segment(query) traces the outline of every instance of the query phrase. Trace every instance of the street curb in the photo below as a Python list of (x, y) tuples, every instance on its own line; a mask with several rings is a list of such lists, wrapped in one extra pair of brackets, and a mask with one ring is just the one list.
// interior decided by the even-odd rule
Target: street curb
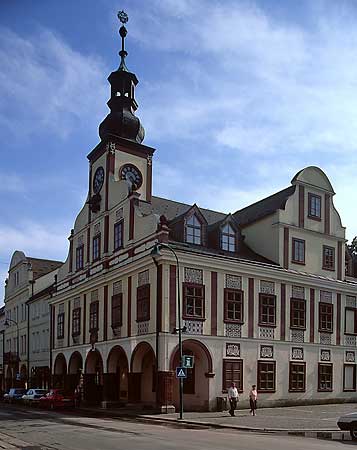
[(292, 430), (273, 428), (260, 428), (229, 424), (219, 424), (210, 422), (190, 420), (181, 420), (172, 418), (158, 418), (151, 416), (139, 415), (138, 418), (153, 422), (165, 424), (185, 425), (191, 425), (207, 427), (219, 429), (229, 429), (250, 432), (285, 435), (303, 437), (315, 438), (320, 439), (342, 441), (351, 441), (350, 433), (337, 430), (316, 430), (306, 429)]

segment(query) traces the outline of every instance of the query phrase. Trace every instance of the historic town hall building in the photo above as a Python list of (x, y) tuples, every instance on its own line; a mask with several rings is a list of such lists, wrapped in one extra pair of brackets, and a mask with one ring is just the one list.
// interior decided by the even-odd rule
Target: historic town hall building
[[(143, 144), (144, 130), (136, 115), (135, 88), (139, 80), (126, 68), (124, 42), (126, 31), (124, 24), (120, 30), (122, 44), (120, 68), (109, 75), (111, 90), (108, 115), (99, 126), (100, 143), (89, 153), (89, 184), (87, 201), (77, 217), (69, 238), (69, 253), (66, 261), (56, 272), (55, 286), (50, 300), (51, 310), (50, 339), (52, 383), (72, 390), (80, 383), (83, 387), (84, 401), (103, 404), (137, 404), (158, 406), (164, 410), (178, 404), (178, 385), (174, 370), (179, 364), (177, 329), (180, 313), (182, 318), (184, 354), (194, 355), (194, 365), (183, 385), (185, 409), (214, 409), (232, 381), (238, 384), (242, 402), (247, 402), (250, 385), (257, 384), (261, 404), (267, 404), (356, 400), (357, 279), (349, 276), (345, 247), (345, 230), (333, 203), (334, 190), (325, 174), (318, 167), (307, 167), (296, 174), (286, 189), (231, 214), (226, 214), (153, 196), (152, 191), (152, 168), (155, 150)], [(169, 249), (161, 248), (161, 256), (154, 258), (151, 253), (156, 243), (168, 243), (178, 257), (179, 272), (174, 253)], [(183, 310), (178, 311), (178, 293)]]

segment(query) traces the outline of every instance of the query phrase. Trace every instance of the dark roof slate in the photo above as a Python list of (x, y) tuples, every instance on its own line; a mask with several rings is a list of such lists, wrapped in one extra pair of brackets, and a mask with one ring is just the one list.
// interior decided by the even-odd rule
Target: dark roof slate
[(28, 257), (28, 261), (30, 262), (32, 267), (33, 275), (34, 280), (35, 280), (42, 276), (47, 274), (48, 273), (53, 271), (63, 265), (63, 262), (60, 261), (43, 259)]
[[(146, 208), (147, 208), (147, 213), (152, 212), (159, 215), (159, 216), (163, 215), (170, 221), (186, 213), (193, 206), (171, 200), (153, 196), (151, 202), (151, 206), (147, 203), (141, 202), (140, 206)], [(202, 208), (199, 207), (199, 209), (209, 225), (210, 225), (225, 219), (227, 214), (223, 213)]]
[(296, 186), (293, 185), (278, 192), (266, 198), (235, 212), (233, 216), (237, 222), (240, 226), (244, 226), (249, 224), (269, 215), (274, 213), (277, 209), (284, 209), (287, 200), (295, 191)]

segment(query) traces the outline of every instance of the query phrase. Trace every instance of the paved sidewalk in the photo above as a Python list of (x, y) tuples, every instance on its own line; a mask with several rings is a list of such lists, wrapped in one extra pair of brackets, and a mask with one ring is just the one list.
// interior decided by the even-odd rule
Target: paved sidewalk
[[(346, 404), (312, 405), (306, 406), (267, 408), (258, 409), (257, 413), (254, 417), (249, 414), (249, 410), (236, 410), (236, 417), (231, 417), (227, 411), (223, 412), (214, 412), (184, 413), (184, 419), (185, 423), (208, 425), (220, 427), (229, 427), (250, 430), (272, 431), (307, 432), (323, 432), (328, 431), (335, 432), (339, 432), (337, 425), (337, 419), (343, 414), (357, 410), (357, 403), (349, 403)], [(177, 421), (178, 414), (146, 414), (141, 416), (152, 420)]]

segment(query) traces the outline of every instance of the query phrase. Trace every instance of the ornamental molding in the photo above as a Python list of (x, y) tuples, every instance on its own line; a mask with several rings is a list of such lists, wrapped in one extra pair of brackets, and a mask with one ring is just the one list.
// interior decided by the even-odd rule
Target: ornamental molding
[(301, 347), (292, 347), (291, 350), (291, 359), (294, 360), (303, 360), (304, 358), (304, 349)]
[(240, 357), (240, 343), (226, 343), (226, 357)]
[(267, 358), (273, 358), (274, 356), (274, 347), (271, 345), (261, 345), (260, 348), (260, 358), (266, 359)]

